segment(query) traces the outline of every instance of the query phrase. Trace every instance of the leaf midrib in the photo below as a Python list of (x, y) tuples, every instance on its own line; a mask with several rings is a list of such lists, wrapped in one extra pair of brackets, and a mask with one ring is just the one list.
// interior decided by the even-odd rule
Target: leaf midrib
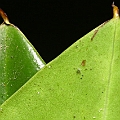
[(115, 26), (113, 39), (112, 44), (112, 52), (110, 64), (109, 69), (108, 81), (106, 91), (105, 101), (104, 108), (104, 112), (103, 116), (104, 120), (107, 120), (107, 113), (108, 103), (109, 99), (107, 98), (109, 98), (110, 86), (111, 79), (112, 71), (113, 62), (115, 49), (114, 47), (115, 47), (116, 31), (116, 23), (118, 22), (115, 22)]

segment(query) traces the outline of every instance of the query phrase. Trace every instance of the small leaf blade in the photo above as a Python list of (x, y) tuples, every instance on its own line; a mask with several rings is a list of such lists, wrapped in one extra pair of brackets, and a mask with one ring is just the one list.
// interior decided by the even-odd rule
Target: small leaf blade
[(18, 28), (11, 24), (10, 25), (2, 24), (0, 26), (0, 65), (0, 104), (1, 104), (17, 90), (28, 80), (38, 71), (45, 65), (45, 63), (41, 57), (37, 52), (30, 42), (27, 39), (24, 35)]

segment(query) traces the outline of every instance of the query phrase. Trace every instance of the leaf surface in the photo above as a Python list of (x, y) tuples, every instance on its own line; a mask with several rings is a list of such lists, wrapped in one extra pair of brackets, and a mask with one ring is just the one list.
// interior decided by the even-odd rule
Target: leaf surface
[[(35, 75), (20, 89), (1, 106), (0, 119), (3, 120), (34, 120), (32, 119), (39, 120), (74, 120), (72, 119), (81, 120), (91, 120), (95, 119), (100, 120), (120, 120), (120, 97), (119, 93), (120, 89), (120, 44), (120, 19), (112, 19), (101, 27), (100, 26), (93, 30), (89, 33), (80, 39), (67, 49), (60, 55), (55, 59), (49, 63), (41, 70)], [(96, 29), (98, 31), (92, 40), (91, 39), (95, 33)]]

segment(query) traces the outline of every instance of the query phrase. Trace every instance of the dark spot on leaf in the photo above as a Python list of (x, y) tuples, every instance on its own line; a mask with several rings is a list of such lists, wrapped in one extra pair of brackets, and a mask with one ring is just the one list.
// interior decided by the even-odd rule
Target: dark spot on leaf
[(87, 65), (86, 64), (86, 60), (83, 60), (81, 64), (83, 66)]
[(102, 93), (104, 93), (103, 91)]
[(76, 118), (76, 116), (73, 116), (73, 118)]

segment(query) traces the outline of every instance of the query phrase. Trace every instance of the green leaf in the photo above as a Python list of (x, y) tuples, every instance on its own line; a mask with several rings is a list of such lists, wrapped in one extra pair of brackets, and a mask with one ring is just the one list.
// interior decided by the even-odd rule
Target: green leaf
[(120, 97), (119, 93), (120, 89), (120, 32), (120, 21), (118, 18), (114, 18), (105, 24), (98, 27), (80, 39), (71, 46), (55, 59), (49, 63), (41, 70), (34, 76), (19, 90), (9, 99), (1, 105), (0, 119), (3, 120), (63, 120), (74, 120), (72, 119), (81, 120), (91, 120), (95, 119), (100, 120), (120, 120)]
[(0, 104), (2, 103), (10, 96), (16, 91), (27, 81), (38, 71), (45, 65), (45, 63), (34, 48), (24, 35), (18, 28), (11, 24), (7, 25), (5, 24), (1, 24), (0, 27)]

